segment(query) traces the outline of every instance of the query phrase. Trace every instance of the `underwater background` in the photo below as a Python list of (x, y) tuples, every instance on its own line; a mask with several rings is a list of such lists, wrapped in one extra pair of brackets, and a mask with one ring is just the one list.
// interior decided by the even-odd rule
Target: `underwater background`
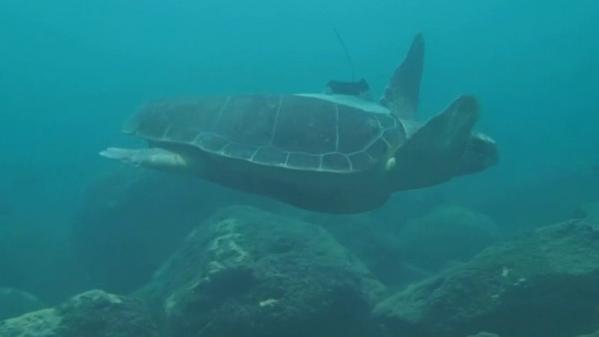
[[(503, 336), (576, 336), (599, 331), (599, 234), (599, 85), (599, 1), (425, 1), (405, 0), (171, 1), (27, 1), (3, 0), (0, 4), (0, 284), (0, 320), (54, 305), (72, 321), (98, 316), (73, 296), (92, 289), (102, 289), (85, 297), (89, 301), (106, 301), (111, 324), (80, 323), (74, 335), (107, 336), (465, 336), (485, 331)], [(214, 94), (322, 92), (328, 79), (352, 80), (352, 72), (334, 31), (339, 31), (351, 54), (357, 78), (367, 78), (376, 98), (381, 95), (395, 67), (401, 62), (415, 34), (425, 35), (426, 55), (418, 119), (425, 120), (444, 109), (456, 97), (467, 92), (481, 100), (482, 118), (476, 127), (498, 142), (500, 164), (480, 174), (458, 178), (439, 186), (397, 194), (381, 208), (365, 214), (339, 216), (307, 212), (261, 197), (245, 194), (192, 178), (126, 167), (100, 157), (98, 152), (114, 144), (141, 144), (119, 132), (122, 125), (143, 103), (167, 97)], [(187, 275), (214, 262), (206, 252), (188, 253), (215, 239), (245, 237), (228, 248), (246, 245), (247, 254), (276, 262), (242, 266), (239, 258), (225, 263), (222, 277), (191, 294), (183, 290), (207, 277)], [(264, 295), (267, 289), (297, 289), (321, 283), (309, 293), (284, 293), (295, 305)], [(0, 336), (17, 336), (28, 327), (13, 319), (0, 322)], [(235, 218), (241, 229), (227, 236), (219, 222)], [(148, 317), (140, 314), (135, 330), (122, 322), (142, 311), (147, 302)], [(302, 283), (295, 283), (286, 271), (302, 265)], [(338, 302), (324, 289), (337, 289), (350, 303)], [(519, 270), (523, 272), (502, 289), (493, 289)], [(53, 336), (67, 336), (74, 327), (58, 327)], [(288, 275), (278, 284), (266, 276), (276, 272)], [(258, 249), (272, 241), (275, 254)], [(327, 302), (331, 307), (316, 309), (311, 304)], [(245, 304), (259, 302), (255, 313)], [(122, 326), (112, 331), (105, 326)]]

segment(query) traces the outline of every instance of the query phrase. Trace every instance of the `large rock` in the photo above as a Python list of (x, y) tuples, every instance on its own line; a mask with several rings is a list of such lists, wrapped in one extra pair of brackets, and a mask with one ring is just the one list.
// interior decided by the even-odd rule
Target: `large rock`
[(310, 221), (321, 225), (334, 236), (337, 240), (360, 258), (376, 276), (382, 282), (388, 287), (398, 289), (421, 280), (434, 274), (448, 262), (467, 259), (480, 251), (498, 238), (498, 232), (494, 223), (488, 216), (467, 208), (458, 206), (438, 206), (448, 203), (437, 188), (409, 191), (393, 196), (393, 207), (385, 207), (372, 212), (349, 215), (331, 215), (311, 213), (303, 217)]
[(0, 337), (159, 337), (158, 330), (141, 302), (97, 290), (93, 290), (76, 296), (59, 306), (29, 313), (18, 317), (0, 321)]
[(595, 332), (594, 333), (577, 336), (580, 337), (599, 337), (599, 330)]
[(590, 202), (585, 204), (581, 206), (577, 213), (580, 217), (589, 222), (595, 223), (599, 223), (599, 200), (595, 200), (597, 201)]
[(138, 294), (157, 304), (166, 324), (166, 329), (171, 335), (179, 337), (276, 337), (348, 337), (373, 336), (370, 315), (371, 305), (383, 288), (364, 266), (341, 246), (325, 231), (316, 225), (278, 216), (248, 207), (231, 207), (223, 210), (192, 232), (183, 245), (155, 275), (153, 281)]
[(468, 263), (454, 268), (437, 277), (412, 286), (380, 303), (375, 310), (375, 315), (388, 326), (388, 336), (451, 337), (461, 337), (481, 331), (491, 331), (503, 336), (518, 337), (542, 336), (547, 337), (567, 337), (598, 330), (599, 324), (599, 229), (585, 221), (570, 221), (565, 223), (544, 228), (517, 240), (487, 249)]
[(430, 271), (411, 264), (405, 258), (398, 243), (400, 239), (398, 230), (402, 225), (389, 219), (384, 219), (370, 213), (355, 215), (333, 215), (311, 214), (307, 218), (314, 222), (319, 224), (335, 237), (335, 239), (357, 256), (361, 261), (365, 263), (375, 276), (389, 288), (402, 288), (413, 282), (419, 281), (431, 275)]
[(45, 307), (44, 303), (30, 293), (20, 290), (9, 288), (0, 288), (0, 320), (16, 316)]
[(9, 288), (0, 288), (0, 320), (16, 316), (45, 307), (45, 304), (32, 294), (20, 290)]
[(434, 209), (426, 215), (410, 220), (402, 227), (397, 235), (396, 242), (398, 254), (403, 260), (411, 265), (433, 272), (441, 269), (451, 263), (466, 261), (499, 239), (498, 229), (492, 219), (485, 215), (460, 206), (442, 206)]

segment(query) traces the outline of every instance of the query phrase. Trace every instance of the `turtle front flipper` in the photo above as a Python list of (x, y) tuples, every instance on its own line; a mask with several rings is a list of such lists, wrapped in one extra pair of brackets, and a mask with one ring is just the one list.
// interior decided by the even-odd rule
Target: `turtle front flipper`
[(160, 148), (133, 149), (116, 148), (112, 147), (98, 153), (102, 156), (111, 159), (118, 160), (124, 163), (136, 166), (140, 166), (157, 169), (168, 170), (185, 170), (188, 166), (188, 161), (180, 154), (175, 152)]
[(414, 38), (409, 50), (404, 60), (396, 70), (391, 78), (389, 83), (381, 100), (381, 104), (387, 107), (400, 119), (414, 119), (416, 113), (418, 109), (420, 87), (424, 63), (425, 49), (423, 35), (417, 34)]
[[(396, 165), (393, 174), (393, 180), (397, 190), (424, 187), (440, 183), (448, 180), (455, 176), (475, 172), (494, 164), (493, 158), (484, 161), (477, 159), (477, 167), (465, 167), (464, 159), (475, 160), (472, 154), (489, 155), (496, 155), (494, 148), (494, 142), (473, 134), (472, 130), (479, 117), (479, 107), (475, 98), (471, 96), (462, 96), (455, 101), (442, 113), (434, 117), (416, 131), (410, 138), (396, 153)], [(483, 152), (476, 150), (480, 148)], [(480, 147), (476, 145), (485, 145)]]

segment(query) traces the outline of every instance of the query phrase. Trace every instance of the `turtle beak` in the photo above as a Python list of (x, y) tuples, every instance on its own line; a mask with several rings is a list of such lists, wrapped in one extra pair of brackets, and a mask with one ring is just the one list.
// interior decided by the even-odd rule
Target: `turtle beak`
[(463, 157), (458, 174), (469, 174), (479, 172), (497, 164), (499, 160), (499, 156), (497, 146), (495, 141), (489, 137), (483, 134), (474, 134), (470, 139)]

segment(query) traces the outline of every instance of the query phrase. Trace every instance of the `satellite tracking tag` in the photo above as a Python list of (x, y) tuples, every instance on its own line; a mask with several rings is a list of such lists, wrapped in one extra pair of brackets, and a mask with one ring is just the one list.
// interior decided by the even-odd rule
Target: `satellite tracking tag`
[(328, 92), (331, 94), (338, 94), (356, 96), (363, 96), (368, 94), (370, 88), (368, 84), (364, 78), (359, 81), (344, 81), (330, 80), (327, 84)]

